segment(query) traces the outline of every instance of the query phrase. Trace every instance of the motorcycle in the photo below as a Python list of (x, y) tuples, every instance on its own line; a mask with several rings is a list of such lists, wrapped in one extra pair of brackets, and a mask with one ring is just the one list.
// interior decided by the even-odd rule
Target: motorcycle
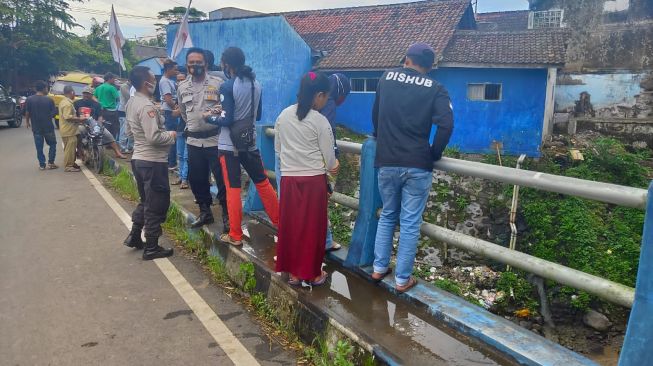
[(84, 124), (84, 128), (79, 137), (80, 142), (78, 148), (79, 149), (82, 162), (93, 171), (99, 174), (103, 170), (105, 158), (104, 153), (103, 139), (105, 127), (103, 123), (99, 123), (91, 117), (89, 117)]

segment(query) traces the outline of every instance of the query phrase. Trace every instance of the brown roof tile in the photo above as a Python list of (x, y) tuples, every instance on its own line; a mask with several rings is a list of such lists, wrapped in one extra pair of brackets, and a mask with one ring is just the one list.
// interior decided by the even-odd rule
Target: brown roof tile
[(568, 29), (539, 29), (511, 32), (456, 31), (444, 53), (443, 63), (488, 64), (519, 64), (534, 65), (551, 64), (562, 65), (565, 61), (566, 43), (568, 36)]
[(440, 55), (449, 42), (456, 28), (467, 11), (471, 11), (469, 0), (434, 1), (430, 0), (410, 3), (376, 6), (304, 11), (283, 14), (309, 46), (315, 50), (326, 51), (327, 55), (320, 60), (319, 69), (382, 69), (396, 66), (410, 44), (420, 41), (430, 43)]
[(525, 10), (523, 11), (509, 11), (501, 12), (479, 13), (476, 14), (476, 21), (480, 30), (504, 31), (514, 31), (527, 30), (528, 26), (529, 10)]

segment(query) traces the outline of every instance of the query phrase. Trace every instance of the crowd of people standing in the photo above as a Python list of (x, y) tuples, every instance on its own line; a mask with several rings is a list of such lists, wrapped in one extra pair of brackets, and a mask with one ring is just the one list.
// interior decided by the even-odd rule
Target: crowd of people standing
[[(331, 180), (338, 174), (339, 166), (335, 126), (336, 108), (344, 102), (350, 90), (349, 81), (343, 74), (328, 75), (312, 71), (302, 76), (296, 103), (284, 110), (276, 119), (275, 157), (278, 195), (267, 177), (256, 141), (255, 122), (261, 119), (263, 90), (241, 49), (230, 46), (221, 55), (219, 68), (215, 66), (213, 53), (199, 48), (189, 48), (186, 57), (187, 77), (171, 59), (164, 62), (164, 74), (158, 83), (161, 104), (153, 103), (157, 82), (150, 69), (137, 66), (131, 70), (129, 83), (117, 89), (109, 75), (95, 91), (85, 89), (83, 100), (73, 103), (74, 89), (64, 89), (66, 97), (59, 106), (66, 171), (78, 171), (74, 161), (78, 125), (84, 121), (75, 111), (82, 107), (91, 108), (94, 117), (109, 123), (109, 136), (118, 136), (119, 144), (108, 136), (106, 143), (112, 146), (117, 157), (133, 149), (131, 164), (141, 200), (132, 215), (132, 228), (124, 243), (128, 247), (143, 249), (144, 260), (171, 256), (174, 250), (159, 246), (158, 241), (170, 202), (169, 171), (177, 171), (177, 178), (171, 183), (182, 189), (190, 188), (199, 207), (199, 214), (191, 226), (197, 228), (214, 222), (210, 181), (212, 174), (218, 190), (216, 198), (222, 209), (223, 231), (221, 240), (234, 246), (243, 245), (241, 186), (241, 170), (245, 169), (256, 189), (271, 222), (278, 230), (276, 270), (289, 274), (288, 284), (300, 285), (303, 281), (315, 286), (323, 284), (329, 275), (321, 269), (325, 251), (340, 249), (331, 238), (328, 220), (328, 199), (332, 191)], [(404, 292), (416, 285), (412, 273), (422, 216), (431, 187), (432, 164), (440, 158), (453, 130), (453, 111), (447, 91), (429, 74), (435, 62), (435, 51), (426, 43), (410, 45), (401, 67), (385, 72), (379, 82), (372, 114), (377, 147), (376, 164), (383, 207), (376, 236), (373, 280), (380, 281), (389, 274), (394, 232), (399, 223), (400, 231), (395, 278), (397, 291)], [(45, 87), (37, 83), (37, 95), (28, 100), (27, 112), (32, 119), (39, 163), (42, 169), (54, 169), (53, 132), (41, 123), (56, 114), (54, 105), (44, 99)], [(47, 166), (42, 150), (44, 141), (51, 145)], [(433, 143), (429, 140), (433, 124), (438, 127)]]

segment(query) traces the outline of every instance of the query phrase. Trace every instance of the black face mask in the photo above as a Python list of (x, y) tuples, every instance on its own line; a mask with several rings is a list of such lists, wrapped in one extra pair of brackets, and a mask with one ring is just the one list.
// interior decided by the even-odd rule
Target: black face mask
[(198, 76), (198, 77), (203, 75), (205, 71), (205, 66), (203, 65), (189, 65), (189, 70), (193, 76)]

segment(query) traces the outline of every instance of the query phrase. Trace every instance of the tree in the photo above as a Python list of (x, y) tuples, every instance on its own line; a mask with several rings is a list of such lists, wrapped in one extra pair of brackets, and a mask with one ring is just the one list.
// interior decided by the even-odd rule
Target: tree
[[(187, 7), (174, 7), (174, 8), (159, 12), (157, 18), (164, 22), (154, 24), (158, 27), (157, 32), (156, 45), (163, 47), (166, 47), (166, 26), (171, 23), (181, 22), (182, 19), (186, 12)], [(189, 21), (198, 21), (206, 18), (207, 14), (193, 7), (189, 8)]]
[(52, 73), (57, 71), (57, 60), (61, 57), (66, 57), (59, 46), (71, 35), (69, 30), (78, 26), (73, 17), (69, 14), (69, 2), (76, 2), (81, 0), (0, 0), (0, 54), (8, 56), (0, 58), (0, 80), (16, 89), (18, 79), (31, 75), (37, 78), (46, 78)]
[[(79, 37), (69, 31), (79, 26), (68, 13), (70, 3), (79, 0), (0, 0), (0, 56), (0, 83), (12, 86), (12, 92), (27, 87), (35, 80), (41, 79), (45, 80), (65, 70), (78, 70), (99, 73), (110, 71), (118, 71), (118, 65), (113, 60), (107, 35), (108, 22), (99, 23), (93, 19), (89, 36)], [(132, 50), (133, 42), (128, 41), (123, 50), (128, 68), (135, 63)]]

